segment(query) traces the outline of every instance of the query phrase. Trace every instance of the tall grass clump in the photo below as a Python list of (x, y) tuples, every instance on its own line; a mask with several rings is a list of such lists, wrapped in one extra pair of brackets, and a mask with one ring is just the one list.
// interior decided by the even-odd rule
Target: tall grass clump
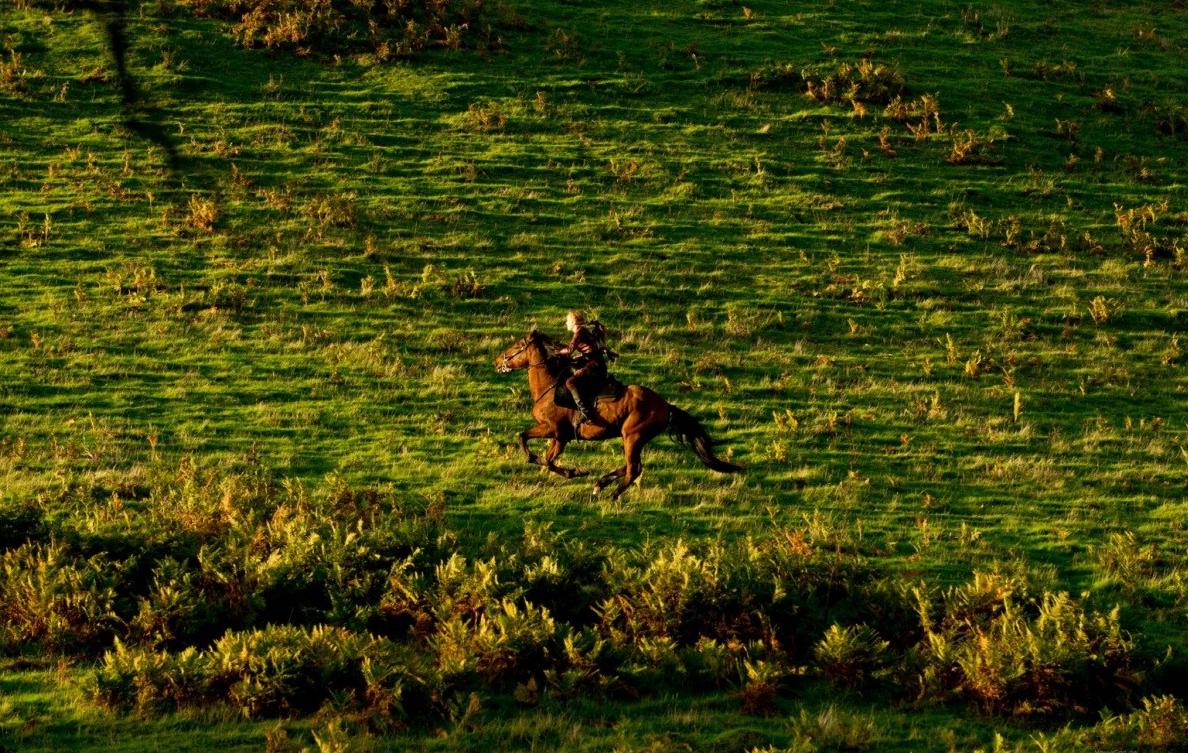
[(229, 19), (234, 23), (233, 32), (242, 46), (285, 49), (300, 54), (320, 53), (327, 54), (368, 51), (381, 60), (405, 58), (431, 48), (487, 48), (499, 46), (498, 38), (491, 32), (491, 24), (502, 9), (487, 0), (324, 0), (180, 0), (197, 14)]
[(1066, 594), (1045, 592), (1033, 597), (1022, 584), (997, 576), (977, 575), (971, 583), (948, 590), (939, 606), (924, 592), (917, 590), (920, 617), (925, 636), (918, 648), (920, 694), (924, 699), (966, 699), (985, 713), (1021, 716), (1075, 714), (1126, 700), (1142, 680), (1131, 639), (1121, 627), (1117, 608), (1107, 613), (1093, 613)]

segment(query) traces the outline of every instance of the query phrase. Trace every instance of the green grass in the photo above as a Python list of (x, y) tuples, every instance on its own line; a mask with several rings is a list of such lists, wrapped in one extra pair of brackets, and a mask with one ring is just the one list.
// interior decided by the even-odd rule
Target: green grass
[[(367, 740), (374, 750), (445, 751), (509, 751), (524, 750), (739, 751), (770, 745), (787, 745), (795, 736), (795, 722), (802, 708), (813, 716), (840, 705), (853, 719), (873, 721), (878, 731), (871, 737), (876, 749), (892, 751), (945, 750), (944, 744), (970, 750), (990, 745), (997, 730), (1010, 742), (1028, 740), (1028, 730), (1005, 728), (966, 715), (933, 709), (908, 713), (858, 697), (840, 698), (812, 690), (792, 702), (781, 703), (779, 715), (764, 718), (740, 717), (736, 699), (717, 695), (613, 703), (571, 702), (525, 710), (514, 707), (484, 708), (464, 723)], [(313, 743), (312, 734), (325, 731), (326, 719), (244, 722), (222, 712), (176, 715), (162, 719), (126, 720), (87, 709), (87, 699), (70, 690), (62, 691), (63, 676), (54, 670), (0, 672), (0, 680), (13, 706), (22, 711), (19, 721), (3, 720), (10, 730), (19, 726), (20, 751), (198, 751), (202, 750), (259, 751), (265, 738), (282, 730), (293, 750)]]
[[(998, 729), (962, 715), (934, 709), (904, 713), (858, 697), (835, 697), (812, 691), (795, 702), (782, 703), (777, 715), (769, 717), (739, 717), (737, 700), (727, 696), (667, 697), (628, 703), (573, 702), (526, 710), (512, 707), (482, 709), (467, 722), (366, 740), (374, 751), (562, 751), (737, 751), (770, 745), (785, 746), (797, 735), (795, 723), (802, 708), (814, 717), (840, 705), (848, 719), (874, 722), (876, 729), (869, 742), (881, 751), (917, 751), (951, 745), (964, 750), (990, 746), (996, 731), (1011, 743), (1028, 741), (1029, 730), (1004, 726)], [(62, 688), (62, 677), (52, 670), (34, 671), (0, 672), (8, 698), (25, 716), (5, 720), (9, 729), (19, 728), (20, 751), (207, 751), (215, 746), (226, 751), (261, 751), (268, 735), (284, 739), (293, 751), (304, 745), (317, 749), (312, 735), (325, 732), (328, 722), (322, 719), (288, 721), (244, 722), (222, 713), (176, 715), (158, 721), (114, 716), (86, 710), (87, 698)]]
[[(838, 529), (883, 567), (945, 582), (997, 563), (1038, 572), (1048, 586), (1125, 602), (1125, 619), (1156, 653), (1171, 643), (1182, 652), (1186, 447), (1184, 330), (1188, 315), (1184, 261), (1124, 248), (1114, 209), (1163, 205), (1153, 231), (1186, 244), (1184, 140), (1158, 133), (1156, 108), (1186, 104), (1188, 18), (1163, 2), (978, 5), (853, 3), (798, 8), (775, 2), (724, 2), (514, 2), (527, 27), (505, 33), (505, 53), (432, 52), (409, 63), (372, 66), (367, 59), (313, 60), (239, 49), (215, 22), (145, 13), (133, 23), (133, 71), (188, 161), (181, 176), (168, 175), (161, 153), (119, 127), (119, 105), (97, 26), (88, 16), (0, 9), (0, 33), (24, 56), (23, 88), (0, 98), (0, 499), (45, 504), (77, 493), (114, 508), (150, 467), (193, 462), (232, 469), (254, 462), (306, 482), (331, 475), (443, 506), (450, 526), (470, 542), (517, 535), (527, 521), (549, 522), (587, 540), (628, 545), (676, 536), (729, 538), (788, 525)], [(568, 307), (590, 308), (613, 330), (620, 379), (645, 384), (705, 420), (749, 471), (736, 479), (714, 476), (666, 439), (648, 448), (642, 482), (616, 503), (523, 463), (512, 437), (529, 424), (526, 380), (493, 373), (492, 358), (536, 323), (556, 335)], [(21, 726), (22, 746), (142, 750), (258, 747), (268, 724), (109, 720), (70, 702), (75, 672), (7, 670), (2, 695), (19, 719), (67, 719)], [(830, 66), (866, 56), (899, 66), (909, 95), (935, 94), (943, 122), (995, 136), (990, 164), (951, 164), (947, 137), (918, 142), (873, 104), (863, 119), (789, 89), (750, 87), (750, 73), (769, 63)], [(547, 710), (561, 749), (568, 726), (581, 724), (589, 749), (705, 748), (743, 723), (758, 737), (720, 749), (784, 743), (782, 719), (738, 722), (732, 702), (682, 698), (602, 710)], [(946, 750), (939, 729), (960, 728), (960, 744), (988, 746), (1001, 720), (886, 708), (875, 711), (893, 731), (878, 749)], [(1127, 531), (1158, 552), (1140, 580), (1109, 576), (1098, 552), (1110, 534)], [(401, 742), (429, 750), (493, 746), (524, 718), (485, 711), (479, 732)], [(1012, 215), (1024, 241), (1060, 222), (1069, 245), (1032, 252), (1002, 244)], [(617, 444), (572, 446), (564, 459), (601, 472), (622, 463)], [(218, 208), (211, 231), (190, 216), (201, 200)], [(1119, 111), (1098, 106), (1104, 88), (1115, 88)], [(887, 126), (895, 157), (880, 151), (877, 136)]]

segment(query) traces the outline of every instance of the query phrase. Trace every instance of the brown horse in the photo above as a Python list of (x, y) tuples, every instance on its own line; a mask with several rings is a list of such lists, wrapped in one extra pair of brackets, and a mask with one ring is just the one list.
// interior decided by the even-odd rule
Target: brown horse
[[(612, 497), (618, 499), (639, 476), (642, 470), (641, 453), (647, 443), (666, 430), (681, 443), (689, 445), (704, 465), (718, 472), (729, 473), (741, 471), (741, 467), (718, 458), (712, 450), (713, 441), (696, 418), (670, 404), (652, 390), (638, 385), (627, 386), (618, 394), (593, 401), (594, 421), (578, 425), (580, 414), (576, 409), (559, 405), (555, 402), (556, 388), (568, 375), (566, 360), (549, 354), (559, 344), (535, 329), (495, 358), (495, 368), (500, 374), (526, 368), (533, 402), (532, 411), (536, 424), (518, 435), (520, 445), (529, 463), (543, 465), (551, 471), (567, 478), (586, 476), (589, 472), (557, 466), (555, 462), (571, 440), (601, 441), (619, 436), (623, 438), (626, 465), (601, 477), (594, 485), (595, 495), (617, 478), (622, 479)], [(528, 439), (547, 438), (551, 440), (543, 461), (529, 449)]]

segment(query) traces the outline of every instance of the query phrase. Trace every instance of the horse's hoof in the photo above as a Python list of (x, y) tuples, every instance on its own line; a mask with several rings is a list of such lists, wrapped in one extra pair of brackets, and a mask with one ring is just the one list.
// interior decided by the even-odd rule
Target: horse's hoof
[(541, 464), (539, 458), (534, 454), (529, 454), (526, 461), (530, 464), (539, 465)]

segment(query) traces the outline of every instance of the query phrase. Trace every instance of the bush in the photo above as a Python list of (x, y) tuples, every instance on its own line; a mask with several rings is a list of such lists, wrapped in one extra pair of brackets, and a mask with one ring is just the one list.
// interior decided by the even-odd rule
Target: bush
[(227, 634), (217, 642), (206, 657), (213, 687), (224, 691), (226, 699), (246, 717), (283, 716), (314, 711), (335, 691), (361, 691), (364, 687), (362, 660), (372, 640), (340, 628), (320, 626), (307, 630), (290, 626), (271, 626), (261, 630)]
[(600, 604), (599, 612), (602, 629), (610, 636), (620, 632), (627, 642), (640, 637), (669, 638), (687, 645), (693, 643), (703, 634), (706, 621), (712, 618), (719, 589), (720, 552), (712, 552), (704, 558), (692, 553), (684, 542), (680, 541), (643, 557), (649, 563), (642, 569), (630, 569), (621, 574), (625, 579), (622, 592)]
[(1088, 612), (1066, 594), (1043, 593), (1038, 599), (1029, 599), (1002, 580), (984, 579), (949, 592), (939, 616), (933, 616), (929, 598), (921, 595), (921, 614), (926, 635), (919, 648), (923, 663), (919, 677), (922, 695), (939, 701), (952, 697), (968, 699), (986, 713), (1037, 715), (1079, 713), (1124, 699), (1137, 685), (1140, 677), (1134, 666), (1133, 644), (1121, 629), (1117, 609), (1106, 614)]
[(819, 102), (851, 104), (855, 102), (886, 104), (903, 93), (905, 84), (897, 66), (874, 62), (866, 57), (856, 62), (843, 62), (834, 66), (809, 68), (802, 71), (806, 96)]
[(557, 626), (547, 611), (528, 603), (520, 604), (505, 598), (497, 608), (484, 611), (474, 622), (456, 616), (440, 625), (432, 643), (440, 667), (448, 678), (474, 673), (489, 684), (498, 687), (508, 687), (511, 683), (542, 675), (551, 665), (553, 644), (557, 634)]
[(1188, 740), (1188, 711), (1181, 700), (1172, 696), (1144, 697), (1141, 709), (1122, 716), (1108, 716), (1087, 733), (1088, 743), (1094, 748), (1103, 749), (1182, 750)]
[(762, 66), (751, 73), (750, 78), (750, 85), (754, 88), (781, 89), (793, 88), (800, 89), (804, 84), (804, 78), (799, 67), (791, 63), (775, 63)]
[(499, 46), (499, 41), (490, 34), (489, 25), (499, 13), (485, 0), (180, 0), (198, 14), (234, 20), (234, 35), (243, 46), (286, 49), (301, 54), (313, 52), (336, 54), (369, 50), (380, 60), (404, 58), (433, 47), (456, 49), (467, 47), (489, 48)]
[(48, 533), (48, 527), (45, 521), (43, 511), (32, 505), (4, 504), (0, 506), (0, 552), (11, 550), (27, 543), (44, 541)]
[(167, 712), (203, 702), (210, 694), (210, 678), (208, 661), (192, 647), (176, 654), (141, 648), (129, 648), (117, 639), (113, 649), (105, 654), (102, 663), (92, 676), (90, 682), (91, 694), (95, 701), (108, 708), (123, 711), (135, 711), (142, 714)]
[[(71, 490), (58, 503), (51, 526), (24, 512), (10, 516), (33, 540), (0, 554), (0, 641), (7, 651), (34, 649), (68, 655), (106, 654), (92, 684), (96, 699), (113, 708), (149, 713), (205, 702), (224, 702), (250, 717), (307, 714), (329, 699), (359, 712), (374, 729), (391, 730), (419, 717), (439, 718), (474, 692), (512, 693), (523, 703), (537, 703), (545, 692), (559, 698), (637, 696), (656, 692), (735, 688), (749, 713), (769, 713), (785, 677), (803, 674), (810, 661), (835, 684), (858, 689), (887, 673), (920, 685), (922, 699), (964, 699), (993, 714), (1071, 714), (1125, 701), (1138, 679), (1134, 648), (1114, 614), (1094, 613), (1063, 594), (1032, 596), (1024, 578), (978, 574), (966, 585), (939, 593), (874, 574), (843, 529), (814, 518), (804, 531), (780, 531), (768, 537), (694, 548), (680, 541), (628, 551), (567, 540), (533, 527), (511, 545), (492, 540), (479, 559), (466, 558), (434, 514), (408, 509), (373, 489), (352, 489), (335, 479), (312, 491), (296, 483), (279, 484), (254, 471), (220, 476), (184, 466), (102, 488)], [(1145, 573), (1155, 555), (1124, 559), (1128, 538), (1119, 538), (1103, 556), (1102, 567), (1119, 578)], [(865, 625), (878, 625), (891, 644)], [(127, 503), (96, 504), (116, 496)]]
[(852, 689), (860, 688), (886, 668), (888, 642), (880, 639), (877, 633), (865, 625), (848, 626), (844, 627), (835, 624), (827, 630), (824, 636), (814, 647), (813, 655), (823, 674), (833, 683)]
[(592, 624), (596, 618), (594, 606), (611, 595), (606, 570), (613, 552), (588, 546), (580, 541), (550, 539), (547, 550), (518, 553), (523, 566), (520, 581), (526, 600), (548, 609), (559, 621), (582, 625)]
[(621, 680), (618, 675), (626, 657), (608, 641), (598, 636), (594, 631), (586, 630), (565, 635), (562, 641), (557, 666), (544, 672), (544, 676), (548, 687), (555, 697), (563, 700), (584, 696), (598, 698), (603, 697), (616, 688), (621, 687)]
[(766, 715), (772, 713), (775, 709), (774, 699), (780, 683), (787, 674), (787, 670), (778, 663), (764, 660), (745, 660), (744, 665), (745, 681), (740, 692), (742, 712), (749, 715)]
[(1188, 138), (1188, 105), (1172, 104), (1167, 104), (1162, 106), (1151, 105), (1156, 121), (1156, 129), (1159, 133), (1183, 139)]
[(196, 572), (177, 560), (167, 559), (159, 564), (149, 593), (140, 599), (137, 613), (129, 624), (128, 637), (145, 642), (156, 648), (176, 648), (205, 644), (223, 632), (234, 617), (218, 589), (206, 584), (201, 573)]
[(95, 653), (108, 645), (124, 624), (117, 607), (121, 587), (121, 567), (101, 555), (85, 559), (74, 557), (63, 543), (27, 544), (0, 556), (0, 646), (10, 649), (32, 644), (53, 652), (76, 653)]
[(227, 634), (206, 652), (189, 647), (179, 652), (158, 651), (140, 647), (128, 647), (118, 639), (88, 681), (93, 699), (109, 709), (142, 713), (158, 713), (215, 702), (227, 703), (249, 718), (292, 715), (313, 712), (334, 695), (348, 700), (376, 725), (388, 729), (404, 726), (411, 717), (428, 715), (440, 716), (442, 709), (440, 683), (436, 675), (419, 664), (416, 656), (388, 641), (366, 637), (339, 628), (319, 627), (308, 629), (280, 626)]

